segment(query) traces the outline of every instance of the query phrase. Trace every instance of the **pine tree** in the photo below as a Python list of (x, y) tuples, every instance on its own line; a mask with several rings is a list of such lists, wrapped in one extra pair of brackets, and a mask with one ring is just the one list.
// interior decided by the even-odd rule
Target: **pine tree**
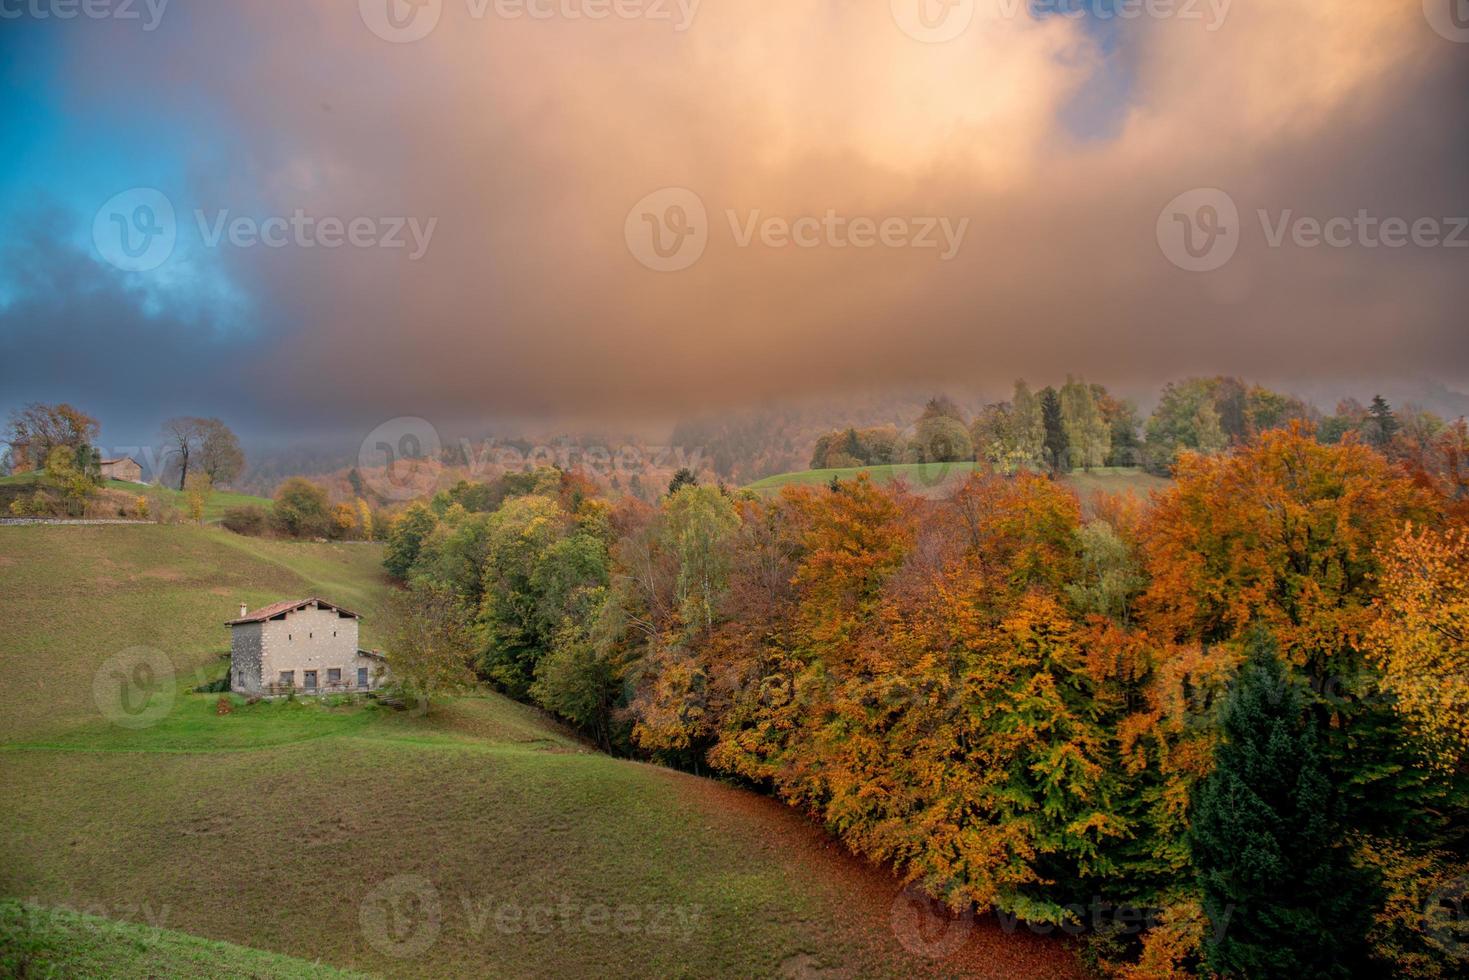
[(687, 486), (698, 486), (697, 475), (688, 467), (678, 469), (668, 485), (668, 494), (672, 496), (677, 494), (681, 489)]
[(1370, 421), (1368, 428), (1369, 441), (1377, 448), (1383, 449), (1390, 445), (1400, 426), (1388, 402), (1380, 395), (1375, 395), (1368, 410)]
[(1306, 710), (1306, 696), (1281, 667), (1269, 638), (1259, 632), (1252, 638), (1253, 656), (1223, 708), (1215, 770), (1200, 784), (1194, 799), (1190, 845), (1210, 929), (1204, 941), (1209, 968), (1226, 977), (1344, 977), (1371, 975), (1367, 937), (1378, 898), (1374, 874), (1353, 864), (1341, 816), (1343, 807), (1322, 758), (1316, 724)]
[(1042, 413), (1045, 432), (1044, 444), (1046, 457), (1053, 473), (1069, 471), (1069, 441), (1066, 433), (1060, 399), (1055, 389), (1049, 386), (1041, 392)]

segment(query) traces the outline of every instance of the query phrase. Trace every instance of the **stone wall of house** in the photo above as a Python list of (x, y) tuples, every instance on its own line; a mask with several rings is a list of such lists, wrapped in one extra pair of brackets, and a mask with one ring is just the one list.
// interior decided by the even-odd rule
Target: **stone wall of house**
[(309, 607), (289, 614), (283, 619), (266, 621), (262, 634), (262, 679), (267, 684), (280, 684), (282, 672), (291, 671), (297, 690), (305, 690), (305, 672), (316, 670), (318, 688), (330, 683), (329, 670), (340, 669), (342, 682), (355, 685), (358, 667), (368, 667), (370, 680), (376, 676), (378, 661), (359, 655), (359, 624), (356, 618), (342, 616), (333, 610)]
[(248, 694), (260, 693), (262, 685), (262, 623), (248, 623), (230, 627), (231, 637), (231, 691)]
[(100, 466), (101, 475), (106, 478), (138, 483), (142, 483), (142, 472), (140, 464), (130, 458), (126, 458), (113, 462), (105, 463)]

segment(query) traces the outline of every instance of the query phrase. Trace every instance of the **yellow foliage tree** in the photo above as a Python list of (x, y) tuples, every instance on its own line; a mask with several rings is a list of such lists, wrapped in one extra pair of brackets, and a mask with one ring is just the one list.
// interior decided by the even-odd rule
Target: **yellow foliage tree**
[(356, 507), (362, 539), (366, 541), (374, 541), (374, 525), (372, 513), (367, 501), (359, 497), (356, 501)]
[(1385, 689), (1394, 697), (1396, 709), (1431, 749), (1435, 763), (1448, 770), (1462, 770), (1469, 761), (1469, 644), (1469, 531), (1462, 529), (1439, 531), (1407, 525), (1385, 551), (1380, 616), (1368, 635), (1368, 655), (1383, 672)]
[(207, 502), (212, 490), (212, 481), (208, 474), (202, 471), (190, 472), (186, 480), (184, 493), (186, 506), (191, 520), (197, 523), (202, 522)]
[(343, 502), (334, 505), (332, 511), (332, 523), (337, 537), (348, 537), (357, 525), (357, 517), (355, 508), (350, 504)]

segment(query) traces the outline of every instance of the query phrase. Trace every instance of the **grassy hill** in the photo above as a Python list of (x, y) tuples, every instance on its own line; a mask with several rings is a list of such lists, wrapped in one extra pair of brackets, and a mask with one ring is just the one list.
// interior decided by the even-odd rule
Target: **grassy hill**
[[(157, 495), (181, 510), (185, 509), (184, 494), (171, 487), (146, 485), (116, 480), (107, 480), (102, 483), (106, 497), (127, 503), (140, 494)], [(222, 518), (226, 510), (236, 507), (253, 505), (268, 509), (273, 505), (271, 499), (224, 490), (216, 490), (211, 493), (205, 507), (204, 518), (206, 522), (216, 522)], [(19, 496), (31, 493), (43, 477), (40, 473), (33, 471), (0, 478), (0, 516), (8, 516), (9, 502)]]
[(231, 944), (206, 940), (153, 925), (142, 925), (64, 909), (44, 909), (8, 899), (0, 902), (0, 975), (18, 977), (129, 978), (140, 979), (162, 977), (201, 978), (228, 976), (285, 978), (339, 978), (347, 980), (361, 975)]
[[(912, 491), (931, 496), (940, 496), (950, 492), (976, 470), (976, 464), (967, 462), (950, 463), (898, 464), (886, 466), (805, 470), (768, 477), (749, 485), (748, 489), (761, 493), (773, 493), (788, 485), (827, 485), (833, 479), (850, 480), (865, 472), (876, 483), (885, 485), (902, 479)], [(1063, 481), (1072, 486), (1084, 501), (1098, 493), (1136, 493), (1144, 496), (1151, 491), (1167, 487), (1172, 481), (1148, 473), (1140, 468), (1102, 467), (1087, 471), (1077, 471), (1062, 477)]]
[[(381, 576), (380, 544), (327, 544), (247, 538), (211, 527), (140, 525), (136, 526), (25, 526), (0, 528), (0, 624), (0, 738), (23, 735), (96, 717), (92, 678), (109, 658), (128, 648), (143, 647), (164, 651), (181, 681), (193, 686), (223, 674), (229, 644), (224, 622), (237, 614), (240, 602), (256, 607), (277, 599), (318, 594), (365, 614), (375, 606), (388, 588)], [(363, 642), (370, 647), (376, 642), (371, 617), (363, 625)]]
[[(367, 637), (384, 590), (378, 546), (260, 541), (205, 527), (0, 527), (0, 698), (0, 896), (148, 924), (222, 943), (388, 976), (496, 975), (1078, 976), (1071, 951), (1055, 939), (1001, 929), (992, 919), (958, 927), (956, 949), (934, 944), (945, 924), (917, 918), (888, 873), (863, 865), (793, 811), (748, 791), (595, 752), (534, 710), (490, 694), (445, 702), (424, 715), (317, 699), (254, 704), (188, 692), (196, 671), (222, 671), (223, 621), (239, 604), (316, 592), (364, 612)], [(178, 675), (167, 713), (145, 728), (112, 725), (92, 701), (92, 679), (111, 652), (138, 644), (164, 650)], [(90, 973), (190, 975), (186, 954), (140, 967), (136, 945), (45, 938), (64, 922), (0, 930), (0, 950), (57, 942)], [(263, 961), (233, 975), (275, 975)]]

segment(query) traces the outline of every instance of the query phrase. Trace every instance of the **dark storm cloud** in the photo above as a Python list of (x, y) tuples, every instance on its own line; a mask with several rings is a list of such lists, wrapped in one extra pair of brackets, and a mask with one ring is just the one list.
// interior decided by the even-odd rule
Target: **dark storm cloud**
[[(1124, 384), (1201, 371), (1302, 378), (1469, 374), (1463, 306), (1469, 249), (1270, 246), (1258, 216), (1446, 218), (1469, 215), (1466, 91), (1469, 48), (1433, 33), (1418, 2), (1235, 1), (1220, 29), (1165, 21), (1128, 24), (1109, 55), (1074, 20), (1007, 17), (984, 2), (969, 29), (945, 44), (922, 44), (899, 31), (885, 4), (702, 5), (687, 32), (647, 20), (473, 19), (464, 4), (445, 3), (439, 27), (418, 43), (392, 44), (371, 33), (349, 3), (195, 6), (152, 36), (78, 32), (68, 63), (69, 97), (85, 110), (144, 102), (228, 146), (228, 166), (191, 166), (182, 222), (192, 211), (437, 220), (426, 255), (376, 248), (221, 248), (215, 261), (255, 311), (248, 340), (195, 330), (167, 310), (145, 316), (132, 290), (43, 243), (33, 261), (58, 263), (55, 283), (27, 292), (0, 319), (6, 346), (22, 350), (64, 334), (74, 355), (37, 359), (26, 383), (122, 393), (117, 368), (177, 376), (177, 386), (147, 385), (148, 397), (219, 402), (272, 426), (293, 418), (353, 425), (405, 413), (459, 419), (500, 414), (671, 414), (783, 395), (943, 382), (1002, 385), (1017, 375), (1054, 376), (1070, 370)], [(754, 218), (822, 216), (966, 223), (956, 256), (910, 247), (740, 245), (740, 228)], [(1234, 258), (1215, 272), (1184, 272), (1164, 257), (1155, 230), (1164, 204), (1191, 188), (1222, 188), (1240, 209), (1242, 240)], [(709, 244), (700, 259), (679, 272), (646, 269), (624, 237), (632, 204), (665, 186), (691, 189), (708, 212)], [(1128, 86), (1113, 137), (1080, 141), (1060, 119), (1109, 58), (1127, 59)]]

